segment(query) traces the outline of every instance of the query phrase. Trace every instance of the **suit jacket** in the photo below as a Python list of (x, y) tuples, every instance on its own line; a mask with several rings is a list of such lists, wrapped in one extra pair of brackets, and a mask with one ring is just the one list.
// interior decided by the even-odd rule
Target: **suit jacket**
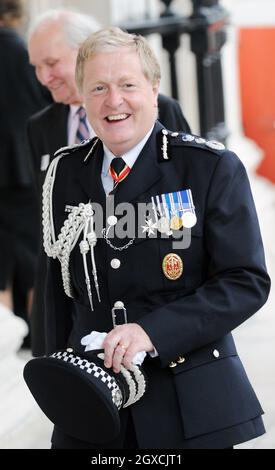
[(0, 171), (0, 187), (29, 187), (33, 184), (29, 165), (25, 134), (28, 119), (33, 114), (44, 107), (50, 102), (36, 78), (33, 67), (29, 63), (28, 54), (25, 45), (20, 37), (14, 29), (0, 27), (0, 59), (2, 72), (0, 75), (0, 88), (1, 92), (0, 99), (1, 119), (0, 134), (1, 148)]
[(29, 62), (28, 55), (24, 42), (13, 28), (0, 27), (0, 61), (1, 65), (0, 80), (0, 138), (1, 146), (0, 169), (0, 264), (1, 268), (0, 279), (0, 289), (12, 288), (14, 312), (27, 320), (26, 294), (29, 289), (33, 287), (34, 279), (35, 264), (39, 245), (38, 241), (39, 231), (38, 226), (39, 214), (29, 162), (26, 141), (26, 131), (27, 119), (50, 102), (36, 78), (34, 70)]
[[(69, 106), (62, 104), (52, 104), (40, 112), (30, 118), (28, 125), (28, 138), (31, 162), (39, 200), (41, 206), (41, 197), (42, 189), (47, 167), (49, 163), (58, 149), (67, 145), (68, 137), (68, 122)], [(41, 250), (39, 256), (35, 286), (34, 298), (31, 319), (32, 347), (32, 351), (35, 356), (43, 355), (45, 350), (44, 313), (44, 290), (46, 263), (46, 258), (43, 250)], [(168, 128), (172, 130), (182, 130), (185, 132), (190, 132), (189, 126), (182, 113), (179, 103), (172, 98), (160, 94), (158, 99), (159, 107), (159, 116), (163, 124)]]
[[(109, 246), (99, 230), (95, 253), (101, 297), (101, 304), (97, 300), (93, 283), (94, 312), (90, 310), (81, 255), (77, 244), (70, 257), (70, 272), (74, 298), (67, 297), (64, 292), (59, 261), (50, 259), (47, 282), (46, 309), (47, 353), (69, 346), (80, 351), (80, 338), (93, 330), (109, 332), (112, 328), (111, 310), (117, 300), (124, 302), (129, 322), (136, 322), (147, 332), (160, 356), (154, 359), (147, 357), (143, 365), (148, 378), (148, 392), (130, 409), (140, 448), (225, 448), (258, 436), (265, 431), (260, 416), (263, 412), (242, 365), (230, 332), (259, 309), (267, 299), (271, 283), (266, 272), (262, 242), (255, 209), (245, 169), (236, 155), (226, 150), (214, 150), (206, 144), (183, 140), (185, 135), (169, 136), (167, 158), (163, 157), (161, 125), (157, 122), (153, 132), (126, 179), (120, 183), (114, 197), (115, 207), (122, 202), (132, 203), (137, 214), (138, 203), (150, 203), (151, 197), (191, 188), (198, 221), (191, 231), (191, 244), (185, 249), (175, 247), (173, 237), (150, 236), (142, 237), (137, 235), (129, 249), (118, 251)], [(85, 145), (59, 159), (53, 192), (54, 224), (57, 236), (68, 215), (65, 211), (65, 205), (76, 206), (81, 202), (105, 206), (106, 198), (101, 181), (103, 149), (99, 141), (90, 157), (84, 162), (92, 144)], [(183, 262), (183, 274), (175, 280), (168, 280), (161, 265), (169, 252), (178, 255)], [(115, 234), (111, 241), (114, 246), (124, 246), (130, 239), (121, 239)], [(120, 260), (120, 269), (113, 269), (111, 262), (115, 258)], [(138, 228), (145, 224), (138, 220)]]

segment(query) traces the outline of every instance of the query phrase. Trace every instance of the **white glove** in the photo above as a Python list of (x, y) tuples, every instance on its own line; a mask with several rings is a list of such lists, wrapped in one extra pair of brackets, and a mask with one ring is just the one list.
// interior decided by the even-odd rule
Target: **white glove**
[[(84, 336), (81, 340), (81, 344), (86, 347), (85, 348), (85, 352), (99, 349), (103, 349), (102, 347), (104, 340), (107, 335), (107, 333), (103, 332), (92, 331), (89, 335)], [(146, 356), (146, 351), (142, 351), (137, 353), (134, 357), (132, 361), (134, 365), (141, 365), (143, 362)]]

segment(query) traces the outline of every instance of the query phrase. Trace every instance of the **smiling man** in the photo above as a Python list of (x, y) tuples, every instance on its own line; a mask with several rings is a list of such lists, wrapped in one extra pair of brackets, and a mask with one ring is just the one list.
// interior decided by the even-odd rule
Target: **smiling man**
[[(153, 76), (145, 76), (139, 56), (128, 47), (121, 50), (100, 53), (100, 48), (95, 56), (85, 63), (84, 68), (83, 93), (86, 104), (88, 117), (97, 135), (114, 154), (119, 156), (124, 154), (137, 145), (152, 127), (157, 117), (157, 101), (160, 79), (160, 72), (156, 63), (154, 72), (149, 74)], [(93, 69), (97, 73), (92, 73)]]
[[(81, 14), (68, 12), (51, 11), (43, 15), (39, 20), (32, 28), (29, 34), (29, 41), (28, 45), (29, 57), (31, 64), (35, 67), (36, 75), (40, 82), (48, 88), (52, 95), (53, 99), (56, 103), (71, 104), (82, 104), (82, 99), (75, 84), (75, 65), (78, 52), (78, 46), (88, 33), (99, 28), (93, 19)], [(79, 36), (79, 41), (71, 34), (66, 42), (66, 33), (69, 34), (73, 32), (73, 25), (78, 19), (78, 31), (74, 28), (75, 36)]]
[[(119, 434), (97, 441), (94, 417), (91, 412), (87, 433), (79, 441), (78, 422), (70, 423), (70, 433), (65, 423), (70, 415), (70, 406), (86, 408), (74, 378), (64, 394), (57, 394), (53, 384), (49, 387), (57, 413), (65, 413), (57, 421), (52, 438), (53, 448), (99, 448), (154, 448), (228, 448), (263, 434), (262, 411), (236, 350), (231, 331), (257, 311), (268, 298), (270, 281), (266, 271), (262, 242), (255, 209), (245, 169), (236, 155), (226, 149), (220, 143), (182, 132), (167, 131), (157, 120), (157, 98), (160, 79), (160, 67), (147, 41), (142, 37), (128, 34), (117, 28), (107, 28), (91, 35), (80, 48), (77, 60), (76, 81), (84, 100), (89, 119), (97, 137), (81, 145), (58, 151), (48, 171), (44, 188), (44, 245), (49, 259), (46, 302), (48, 354), (69, 347), (68, 354), (78, 354), (103, 346), (105, 368), (119, 374), (122, 370), (127, 383), (131, 383), (131, 374), (127, 372), (139, 352), (147, 353), (143, 365), (148, 382), (147, 390), (138, 402), (119, 411), (121, 425)], [(121, 203), (131, 203), (135, 215), (141, 203), (152, 203), (152, 215), (141, 224), (148, 232), (146, 238), (139, 238), (139, 225), (135, 237), (122, 239), (116, 229), (122, 214), (115, 211)], [(106, 217), (106, 224), (100, 232), (93, 219), (95, 205), (105, 211), (110, 195), (114, 198), (114, 213)], [(175, 247), (174, 241), (191, 233), (192, 240), (185, 249)], [(107, 333), (101, 345), (88, 345), (87, 339), (98, 333)], [(56, 395), (65, 397), (61, 407), (55, 401)], [(105, 410), (103, 406), (101, 424), (104, 430)], [(66, 410), (67, 391), (72, 403)], [(84, 363), (77, 357), (73, 366)], [(66, 206), (71, 208), (70, 216), (66, 212)]]
[[(33, 116), (28, 123), (28, 136), (31, 160), (40, 199), (45, 175), (48, 166), (58, 148), (77, 143), (81, 140), (81, 134), (84, 140), (88, 136), (93, 137), (95, 133), (85, 116), (80, 120), (80, 112), (83, 112), (83, 98), (77, 88), (75, 80), (75, 69), (78, 50), (80, 46), (88, 36), (99, 28), (97, 21), (91, 16), (68, 10), (49, 10), (37, 17), (29, 32), (29, 54), (30, 62), (34, 65), (38, 79), (48, 88), (52, 95), (54, 103)], [(31, 316), (32, 348), (33, 355), (44, 355), (45, 347), (44, 322), (44, 292), (46, 263), (45, 254), (41, 252), (39, 258), (35, 287), (33, 308)], [(158, 100), (158, 109), (160, 121), (169, 129), (191, 131), (182, 113), (179, 103), (171, 98), (159, 93)], [(77, 133), (80, 126), (85, 132)]]

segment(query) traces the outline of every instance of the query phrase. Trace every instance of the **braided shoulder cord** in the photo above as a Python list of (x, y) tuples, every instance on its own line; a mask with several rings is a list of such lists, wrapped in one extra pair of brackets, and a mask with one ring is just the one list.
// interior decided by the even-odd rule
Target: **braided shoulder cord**
[(43, 237), (43, 243), (46, 254), (50, 257), (56, 258), (58, 256), (59, 248), (58, 243), (56, 243), (55, 231), (54, 226), (53, 217), (52, 196), (54, 184), (56, 174), (56, 170), (59, 160), (66, 154), (62, 154), (53, 160), (47, 172), (45, 180), (43, 185), (42, 202), (42, 215)]
[(56, 238), (53, 216), (53, 205), (52, 196), (58, 162), (65, 154), (62, 154), (53, 160), (47, 173), (43, 187), (43, 207), (42, 211), (43, 237), (43, 242), (45, 251), (48, 256), (54, 258), (58, 258), (61, 264), (61, 269), (64, 291), (69, 297), (73, 297), (73, 293), (71, 285), (69, 269), (70, 254), (74, 248), (82, 231), (90, 218), (93, 211), (91, 203), (81, 203), (77, 206), (73, 208), (67, 219), (65, 220), (57, 239)]

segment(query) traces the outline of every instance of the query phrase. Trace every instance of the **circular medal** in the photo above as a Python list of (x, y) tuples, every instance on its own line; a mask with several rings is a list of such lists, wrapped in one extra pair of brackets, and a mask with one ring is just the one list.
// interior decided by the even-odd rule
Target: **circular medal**
[(181, 217), (175, 216), (173, 216), (170, 222), (170, 228), (173, 230), (180, 230), (180, 229), (182, 226), (183, 225)]
[(176, 280), (180, 278), (183, 272), (183, 262), (179, 255), (178, 255), (174, 253), (168, 253), (163, 260), (162, 265), (163, 272), (167, 279), (172, 280)]
[(197, 221), (197, 217), (196, 217), (195, 213), (194, 213), (190, 211), (187, 211), (182, 214), (182, 223), (185, 228), (191, 228), (195, 225)]
[(157, 224), (157, 228), (160, 233), (169, 233), (170, 229), (169, 219), (165, 217), (161, 217), (158, 221)]

